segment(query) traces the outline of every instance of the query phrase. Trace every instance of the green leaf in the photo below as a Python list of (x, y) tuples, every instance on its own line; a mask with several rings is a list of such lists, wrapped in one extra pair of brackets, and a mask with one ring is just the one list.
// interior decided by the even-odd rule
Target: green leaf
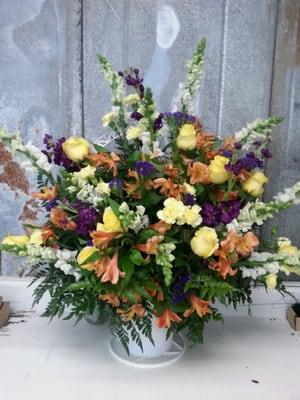
[(85, 265), (89, 263), (92, 263), (100, 259), (101, 258), (100, 253), (100, 251), (96, 250), (98, 251), (96, 251), (92, 254), (81, 264), (80, 264), (81, 266)]
[(141, 253), (136, 249), (132, 249), (130, 253), (130, 259), (134, 264), (139, 265), (143, 264), (144, 260), (144, 259)]
[(205, 189), (205, 188), (204, 186), (200, 184), (196, 184), (195, 187), (196, 189), (196, 193), (198, 196), (202, 194)]
[(129, 255), (128, 254), (124, 254), (120, 256), (120, 263), (121, 269), (125, 272), (125, 276), (121, 283), (121, 289), (123, 289), (126, 287), (130, 280), (134, 272), (134, 264)]
[(109, 203), (112, 210), (117, 217), (119, 217), (121, 214), (119, 210), (120, 206), (117, 202), (109, 198), (108, 199)]
[(135, 151), (129, 156), (128, 161), (131, 162), (135, 162), (141, 159), (141, 152), (137, 150)]
[(143, 198), (143, 203), (145, 206), (149, 206), (158, 204), (163, 198), (162, 196), (158, 194), (154, 191), (149, 191)]
[(107, 152), (107, 149), (104, 147), (98, 144), (93, 144), (94, 147), (96, 151), (100, 153), (103, 152)]
[(150, 229), (143, 231), (139, 234), (137, 242), (139, 243), (143, 243), (147, 242), (147, 240), (156, 235), (156, 231), (152, 230), (153, 229)]

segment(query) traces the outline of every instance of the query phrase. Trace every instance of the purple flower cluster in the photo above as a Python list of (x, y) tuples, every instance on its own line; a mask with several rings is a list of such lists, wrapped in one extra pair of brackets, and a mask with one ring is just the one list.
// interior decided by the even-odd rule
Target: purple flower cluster
[(187, 282), (191, 279), (191, 275), (179, 275), (174, 283), (173, 287), (172, 296), (172, 301), (174, 305), (178, 304), (182, 302), (188, 297), (189, 293), (190, 292), (185, 292), (185, 286)]
[(45, 134), (43, 141), (43, 142), (46, 146), (46, 150), (41, 151), (47, 156), (49, 162), (53, 161), (56, 165), (60, 165), (62, 166), (69, 172), (77, 171), (78, 170), (78, 166), (69, 159), (66, 155), (63, 150), (62, 145), (66, 140), (65, 137), (60, 138), (56, 143), (54, 141), (52, 136), (48, 134)]
[(77, 226), (75, 231), (78, 235), (87, 236), (88, 236), (91, 230), (94, 230), (99, 219), (99, 215), (96, 209), (92, 207), (87, 204), (80, 201), (75, 202), (77, 203), (72, 204), (72, 207), (77, 210), (78, 214), (78, 216), (76, 220), (76, 224)]
[(136, 68), (130, 68), (129, 70), (124, 72), (120, 71), (118, 72), (119, 76), (123, 77), (127, 85), (135, 88), (139, 94), (142, 99), (144, 96), (145, 89), (143, 84), (143, 80), (139, 75), (139, 70)]
[(239, 215), (240, 209), (240, 202), (237, 200), (230, 200), (226, 201), (222, 201), (215, 206), (207, 202), (203, 203), (201, 213), (203, 220), (204, 225), (212, 227), (218, 226), (220, 223), (227, 224), (229, 223)]
[(135, 169), (138, 174), (147, 177), (151, 175), (155, 172), (155, 168), (154, 168), (153, 164), (147, 161), (137, 161), (135, 165)]
[(263, 161), (256, 156), (254, 152), (250, 152), (245, 155), (245, 157), (238, 159), (235, 163), (235, 164), (230, 163), (226, 164), (225, 168), (228, 172), (232, 172), (236, 175), (240, 175), (239, 174), (242, 170), (246, 170), (249, 171), (253, 169), (258, 168), (263, 169), (264, 165)]
[(178, 126), (180, 126), (187, 122), (194, 123), (196, 122), (196, 117), (193, 116), (186, 113), (181, 112), (177, 111), (178, 112), (168, 112), (164, 113), (164, 117), (169, 118), (173, 118)]
[(122, 187), (122, 182), (120, 178), (116, 177), (117, 178), (113, 178), (109, 183), (109, 188), (111, 189), (115, 188), (116, 190), (120, 190)]
[(144, 117), (142, 114), (137, 111), (135, 111), (131, 113), (130, 117), (135, 120), (138, 121)]
[(193, 195), (188, 193), (184, 195), (183, 202), (186, 206), (193, 206), (196, 202), (196, 197)]
[(162, 128), (163, 124), (162, 119), (163, 121), (164, 114), (160, 113), (156, 119), (154, 121), (153, 126), (153, 130), (156, 131), (160, 130)]

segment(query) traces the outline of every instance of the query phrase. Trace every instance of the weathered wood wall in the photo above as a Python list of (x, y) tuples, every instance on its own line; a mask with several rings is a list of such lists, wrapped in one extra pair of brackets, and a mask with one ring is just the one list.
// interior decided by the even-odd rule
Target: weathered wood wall
[[(286, 122), (276, 131), (274, 143), (275, 160), (269, 161), (268, 168), (271, 177), (267, 195), (268, 199), (278, 190), (299, 179), (300, 163), (299, 153), (300, 139), (297, 135), (299, 126), (300, 50), (300, 0), (71, 0), (2, 0), (0, 4), (0, 57), (2, 61), (0, 69), (0, 122), (11, 130), (19, 126), (24, 137), (39, 143), (46, 130), (57, 136), (79, 133), (91, 139), (99, 140), (106, 135), (100, 123), (101, 115), (110, 109), (110, 94), (99, 72), (96, 54), (100, 51), (107, 56), (118, 70), (132, 64), (142, 70), (147, 84), (152, 86), (162, 112), (168, 110), (179, 82), (183, 77), (184, 62), (191, 54), (200, 36), (207, 36), (206, 71), (198, 108), (206, 126), (213, 131), (223, 135), (236, 131), (255, 118), (266, 117), (271, 113), (285, 115)], [(19, 215), (26, 197), (22, 194), (15, 195), (2, 183), (0, 195), (0, 226), (2, 234), (20, 229)], [(300, 218), (293, 209), (276, 220), (282, 234), (288, 235), (300, 246), (300, 238), (297, 233)], [(13, 259), (2, 256), (2, 273), (9, 274), (15, 271)]]

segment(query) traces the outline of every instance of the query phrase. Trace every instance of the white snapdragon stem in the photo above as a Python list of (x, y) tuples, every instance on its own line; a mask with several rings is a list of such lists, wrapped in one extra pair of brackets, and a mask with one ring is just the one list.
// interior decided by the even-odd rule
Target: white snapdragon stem
[(267, 203), (257, 200), (254, 202), (250, 202), (245, 205), (245, 207), (240, 210), (239, 216), (226, 226), (228, 231), (233, 229), (237, 231), (243, 232), (247, 232), (252, 228), (253, 224), (261, 225), (268, 219), (273, 218), (273, 215), (289, 207), (300, 203), (300, 181), (290, 188), (285, 189), (284, 192), (280, 193), (274, 197), (273, 201)]

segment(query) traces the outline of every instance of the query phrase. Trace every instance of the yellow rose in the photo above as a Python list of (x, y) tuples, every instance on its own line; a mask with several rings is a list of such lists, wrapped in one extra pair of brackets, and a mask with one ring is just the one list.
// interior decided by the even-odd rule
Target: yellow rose
[(292, 256), (297, 254), (298, 252), (298, 250), (296, 246), (292, 246), (291, 242), (289, 239), (285, 238), (279, 238), (278, 241), (278, 254)]
[(97, 225), (97, 229), (98, 231), (111, 232), (109, 233), (118, 232), (123, 232), (123, 231), (120, 220), (118, 218), (111, 208), (112, 207), (106, 207), (103, 214), (103, 223), (98, 223)]
[(141, 133), (141, 129), (138, 127), (129, 127), (127, 131), (126, 136), (128, 140), (135, 139), (139, 138)]
[(191, 124), (185, 124), (179, 129), (179, 134), (177, 138), (177, 146), (179, 149), (186, 150), (192, 150), (196, 148), (197, 140), (196, 135), (196, 131), (193, 125)]
[(211, 256), (218, 247), (219, 243), (216, 231), (212, 228), (204, 226), (199, 229), (195, 234), (195, 236), (191, 239), (190, 244), (193, 252), (200, 257), (206, 258)]
[(84, 264), (86, 263), (84, 262), (96, 252), (98, 252), (100, 251), (96, 248), (92, 246), (86, 246), (81, 250), (77, 256), (77, 261), (81, 268), (89, 270), (93, 270), (94, 268), (93, 264), (91, 263)]
[(42, 232), (41, 229), (35, 229), (31, 234), (29, 240), (29, 242), (30, 244), (41, 245), (43, 244)]
[(185, 211), (185, 207), (182, 201), (179, 201), (174, 198), (169, 198), (164, 201), (164, 209), (157, 212), (157, 215), (159, 219), (169, 224), (179, 223), (183, 225), (184, 221), (181, 222), (182, 219)]
[(21, 246), (26, 245), (29, 241), (29, 237), (25, 235), (18, 235), (12, 236), (14, 235), (8, 235), (3, 239), (2, 244), (13, 245), (17, 246)]
[(81, 161), (88, 155), (89, 151), (89, 144), (84, 138), (76, 136), (75, 136), (68, 138), (62, 145), (62, 147), (64, 152), (70, 160), (77, 162)]
[(201, 208), (201, 207), (197, 205), (193, 205), (192, 207), (186, 206), (183, 218), (185, 223), (192, 226), (192, 227), (196, 227), (200, 225), (202, 221), (202, 218), (200, 214)]
[(110, 112), (106, 114), (102, 117), (102, 121), (103, 127), (108, 127), (111, 122), (113, 122), (116, 117), (117, 116), (115, 112), (111, 111), (113, 112)]
[(209, 166), (210, 175), (210, 179), (212, 183), (219, 184), (223, 183), (227, 180), (229, 175), (227, 171), (225, 170), (225, 166), (228, 162), (227, 158), (223, 156), (218, 155), (214, 157)]
[(272, 273), (271, 273), (267, 275), (265, 279), (266, 285), (268, 289), (275, 289), (277, 285), (277, 278), (276, 274)]
[(264, 191), (264, 185), (268, 180), (266, 176), (261, 172), (260, 171), (256, 171), (243, 183), (242, 187), (244, 191), (255, 197), (257, 197), (261, 196)]
[(88, 179), (90, 177), (94, 176), (96, 171), (96, 168), (92, 166), (88, 165), (80, 170), (81, 171), (75, 172), (74, 171), (73, 176), (75, 180), (76, 181), (80, 181)]

